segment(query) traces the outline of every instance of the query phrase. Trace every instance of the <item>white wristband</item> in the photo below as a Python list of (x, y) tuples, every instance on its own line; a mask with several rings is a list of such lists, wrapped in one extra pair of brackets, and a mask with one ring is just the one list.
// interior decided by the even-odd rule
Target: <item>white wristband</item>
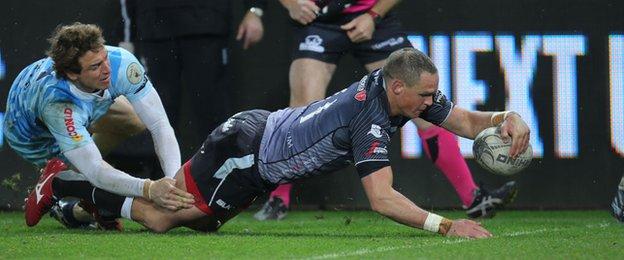
[(440, 224), (443, 219), (443, 217), (433, 213), (428, 213), (428, 215), (423, 226), (423, 229), (432, 232), (437, 233), (439, 230)]

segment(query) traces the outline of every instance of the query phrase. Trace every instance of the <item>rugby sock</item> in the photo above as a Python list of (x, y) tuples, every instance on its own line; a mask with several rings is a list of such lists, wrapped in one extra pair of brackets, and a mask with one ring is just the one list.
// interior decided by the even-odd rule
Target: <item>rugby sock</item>
[(282, 199), (286, 207), (289, 207), (290, 197), (290, 192), (292, 188), (292, 184), (290, 183), (286, 183), (288, 184), (282, 184), (277, 187), (270, 195), (270, 198), (278, 197)]
[(131, 220), (132, 220), (131, 215), (131, 210), (134, 197), (126, 197), (121, 208), (121, 217)]
[(424, 130), (418, 130), (419, 135), (426, 154), (443, 173), (451, 183), (459, 196), (464, 206), (470, 206), (474, 198), (474, 190), (478, 188), (473, 179), (470, 171), (460, 151), (455, 135), (440, 127), (436, 126), (432, 126)]
[(70, 196), (80, 198), (92, 203), (96, 208), (106, 210), (108, 214), (113, 214), (113, 216), (120, 216), (121, 209), (125, 199), (125, 197), (114, 194), (95, 187), (87, 181), (73, 181), (63, 180), (59, 178), (54, 178), (52, 184), (54, 195), (59, 198)]

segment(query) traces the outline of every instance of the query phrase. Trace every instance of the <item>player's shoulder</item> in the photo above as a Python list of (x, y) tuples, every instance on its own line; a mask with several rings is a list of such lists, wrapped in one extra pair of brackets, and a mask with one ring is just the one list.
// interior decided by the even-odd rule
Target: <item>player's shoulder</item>
[(357, 101), (359, 108), (363, 110), (370, 110), (367, 112), (371, 112), (378, 111), (383, 112), (383, 107), (385, 99), (385, 91), (383, 79), (381, 75), (380, 70), (376, 70), (360, 79), (360, 81), (355, 83), (351, 86), (353, 99)]
[[(45, 62), (42, 70), (48, 70), (49, 74), (39, 74), (44, 76), (38, 76), (43, 78), (38, 83), (42, 89), (37, 92), (41, 93), (41, 101), (45, 103), (64, 102), (73, 102), (76, 98), (70, 89), (70, 84), (68, 80), (62, 77), (57, 76), (53, 69), (53, 62)], [(44, 68), (48, 66), (52, 68)]]
[(135, 55), (125, 49), (118, 47), (108, 45), (104, 47), (107, 49), (109, 61), (110, 61), (111, 71), (113, 71), (113, 74), (122, 74), (127, 72), (127, 70), (132, 68), (137, 69), (143, 70), (143, 69)]
[(130, 52), (122, 48), (113, 46), (105, 46), (108, 52), (112, 76), (111, 88), (109, 89), (114, 96), (125, 95), (138, 91), (144, 86), (148, 80), (145, 75), (145, 70), (136, 57)]
[(108, 53), (111, 63), (115, 61), (115, 62), (127, 60), (131, 60), (134, 61), (138, 59), (130, 52), (123, 48), (114, 46), (106, 45), (105, 46), (105, 47)]

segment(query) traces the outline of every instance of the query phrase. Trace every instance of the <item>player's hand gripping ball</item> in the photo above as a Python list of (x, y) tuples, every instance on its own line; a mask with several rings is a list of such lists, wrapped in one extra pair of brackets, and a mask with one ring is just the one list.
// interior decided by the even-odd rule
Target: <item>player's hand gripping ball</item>
[(530, 144), (524, 152), (520, 154), (516, 159), (509, 156), (509, 151), (512, 144), (511, 140), (505, 143), (500, 134), (500, 127), (491, 127), (480, 132), (474, 140), (473, 147), (473, 153), (477, 162), (484, 168), (495, 174), (507, 176), (515, 174), (526, 168), (531, 162), (533, 156), (532, 148)]

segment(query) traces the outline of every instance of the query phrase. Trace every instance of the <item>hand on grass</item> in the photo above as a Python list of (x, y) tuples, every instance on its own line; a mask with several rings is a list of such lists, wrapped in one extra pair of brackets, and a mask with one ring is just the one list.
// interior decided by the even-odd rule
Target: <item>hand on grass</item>
[(471, 220), (463, 219), (454, 220), (449, 230), (445, 235), (451, 237), (474, 238), (486, 238), (494, 236), (488, 231), (482, 227), (480, 223)]

